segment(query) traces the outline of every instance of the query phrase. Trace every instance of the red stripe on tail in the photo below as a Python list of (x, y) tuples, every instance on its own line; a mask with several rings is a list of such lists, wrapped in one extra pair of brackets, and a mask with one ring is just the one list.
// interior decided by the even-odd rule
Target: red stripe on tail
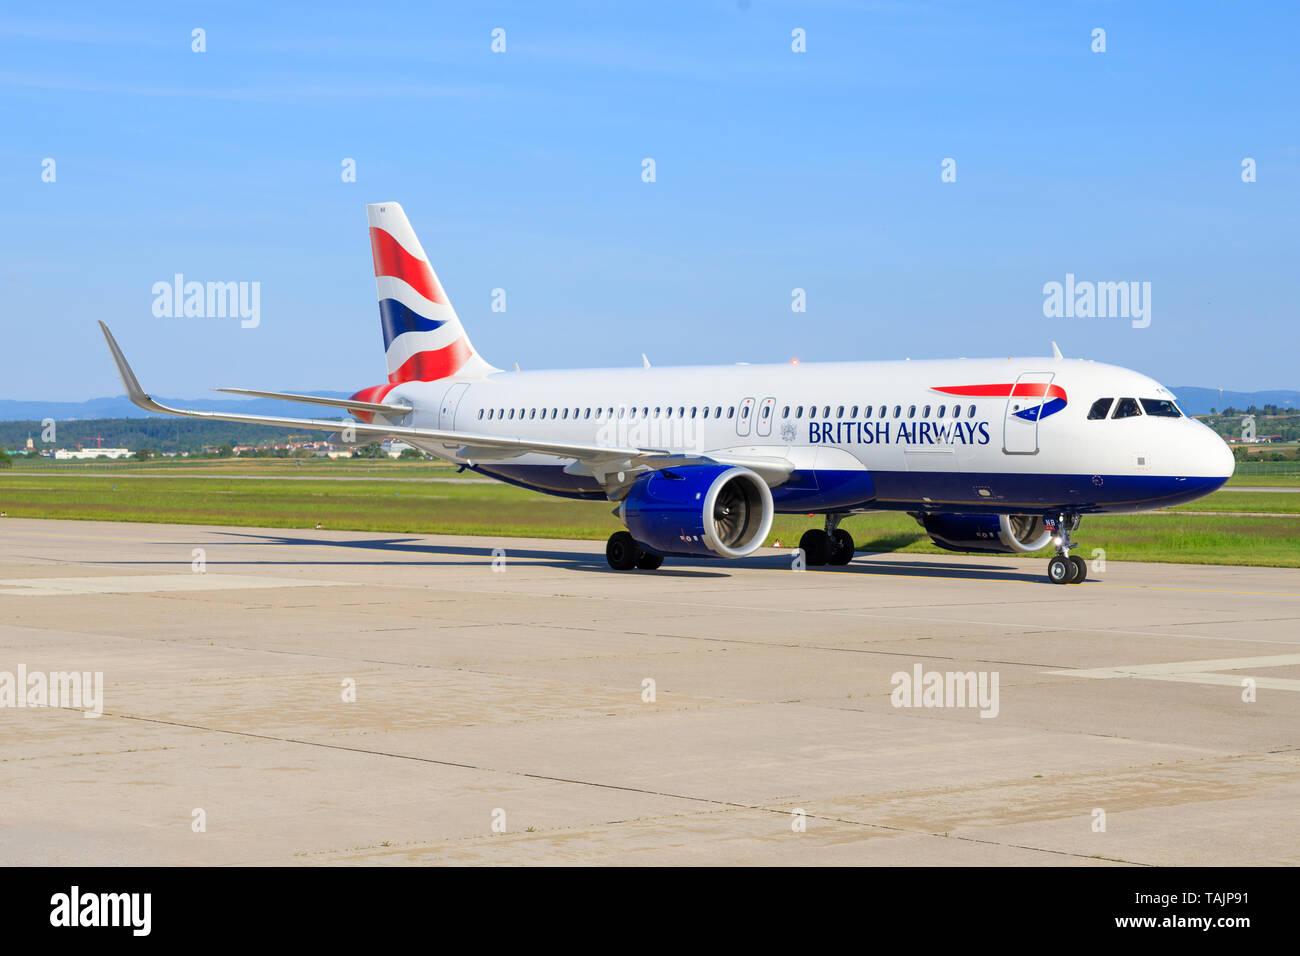
[(412, 255), (389, 233), (377, 227), (370, 227), (369, 231), (376, 277), (385, 276), (400, 278), (426, 298), (437, 303), (445, 303), (429, 263)]
[(465, 338), (461, 337), (442, 349), (414, 353), (396, 372), (388, 374), (389, 382), (396, 383), (415, 381), (431, 381), (448, 377), (456, 373), (468, 360), (472, 354)]
[[(353, 394), (349, 398), (359, 401), (375, 403), (382, 403), (384, 397), (395, 387), (396, 383), (391, 383), (386, 385), (369, 387)], [(347, 409), (357, 420), (366, 423), (373, 423), (375, 413), (365, 410)]]

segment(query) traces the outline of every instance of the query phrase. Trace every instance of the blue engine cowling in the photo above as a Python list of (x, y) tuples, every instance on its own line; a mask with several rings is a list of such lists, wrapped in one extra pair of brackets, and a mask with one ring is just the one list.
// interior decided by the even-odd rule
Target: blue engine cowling
[(770, 490), (761, 477), (746, 468), (720, 465), (692, 465), (650, 472), (635, 480), (618, 512), (634, 539), (646, 550), (668, 555), (736, 558), (748, 555), (762, 545), (771, 527), (774, 509)]
[(1042, 516), (1021, 515), (927, 514), (915, 516), (937, 546), (954, 551), (988, 553), (1026, 553), (1036, 551), (1048, 545), (1053, 535), (1045, 528)]

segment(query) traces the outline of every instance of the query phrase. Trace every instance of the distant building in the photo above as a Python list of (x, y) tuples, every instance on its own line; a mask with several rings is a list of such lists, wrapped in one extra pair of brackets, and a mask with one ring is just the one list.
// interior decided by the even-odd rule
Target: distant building
[(393, 459), (400, 458), (403, 451), (415, 447), (408, 443), (398, 440), (390, 439), (381, 442), (381, 449), (389, 457)]
[(53, 456), (56, 460), (74, 460), (103, 458), (114, 459), (130, 457), (131, 453), (129, 449), (123, 448), (105, 448), (97, 447), (73, 450), (69, 449), (55, 449)]

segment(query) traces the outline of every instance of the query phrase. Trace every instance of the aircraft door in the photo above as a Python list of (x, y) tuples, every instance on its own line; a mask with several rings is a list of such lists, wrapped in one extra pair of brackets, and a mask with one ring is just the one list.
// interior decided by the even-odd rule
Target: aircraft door
[(1004, 414), (1004, 427), (1003, 450), (1005, 454), (1017, 454), (1030, 455), (1038, 453), (1038, 435), (1039, 417), (1045, 401), (1047, 390), (1054, 377), (1054, 372), (1025, 372), (1018, 377), (1008, 398)]
[(743, 436), (748, 436), (751, 431), (755, 403), (753, 398), (746, 398), (740, 403), (736, 413), (736, 430), (738, 435)]
[(459, 383), (452, 386), (444, 393), (440, 407), (439, 428), (452, 431), (455, 427), (455, 416), (458, 406), (469, 386), (469, 383)]
[(755, 425), (756, 435), (765, 437), (771, 434), (775, 400), (772, 396), (763, 400), (759, 408)]

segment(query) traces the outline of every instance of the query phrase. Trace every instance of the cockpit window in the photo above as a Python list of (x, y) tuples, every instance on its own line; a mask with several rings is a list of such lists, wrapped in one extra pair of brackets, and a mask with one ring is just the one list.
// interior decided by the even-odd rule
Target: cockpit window
[(1106, 418), (1114, 399), (1110, 397), (1099, 399), (1093, 403), (1087, 416), (1088, 420), (1098, 420)]
[(1141, 403), (1145, 414), (1152, 416), (1178, 418), (1182, 414), (1173, 401), (1148, 398), (1142, 398)]
[(1118, 400), (1112, 419), (1118, 419), (1142, 415), (1137, 399), (1126, 397)]

